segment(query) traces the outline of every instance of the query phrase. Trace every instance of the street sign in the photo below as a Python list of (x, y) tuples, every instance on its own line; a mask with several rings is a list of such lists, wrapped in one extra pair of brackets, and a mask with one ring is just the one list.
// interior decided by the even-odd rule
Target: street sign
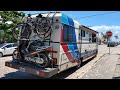
[[(110, 37), (112, 36), (112, 32), (111, 31), (107, 31), (106, 34), (109, 40), (110, 43)], [(109, 47), (109, 56), (110, 54), (110, 45), (108, 43)]]
[(107, 31), (106, 34), (109, 38), (110, 37), (112, 36), (112, 32), (111, 31)]

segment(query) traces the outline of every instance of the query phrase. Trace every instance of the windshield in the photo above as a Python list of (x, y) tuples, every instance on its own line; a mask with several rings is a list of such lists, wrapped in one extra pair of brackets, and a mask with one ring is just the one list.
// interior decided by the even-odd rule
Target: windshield
[(4, 46), (6, 44), (0, 44), (0, 48)]

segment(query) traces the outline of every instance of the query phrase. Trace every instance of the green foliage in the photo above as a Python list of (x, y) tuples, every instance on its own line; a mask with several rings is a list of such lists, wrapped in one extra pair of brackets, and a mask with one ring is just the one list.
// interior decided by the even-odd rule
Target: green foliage
[[(4, 31), (4, 35), (3, 36), (0, 32), (0, 43), (3, 42), (4, 42), (4, 38), (7, 38), (7, 42), (12, 42), (13, 38), (12, 36), (12, 32), (11, 28), (13, 28), (16, 24), (21, 22), (23, 17), (25, 16), (25, 13), (16, 11), (0, 11), (0, 15), (2, 19), (0, 23), (0, 30)], [(13, 22), (9, 24), (5, 22), (9, 21)]]
[(107, 35), (102, 32), (101, 34), (103, 38), (107, 41), (108, 41), (109, 37), (108, 39)]

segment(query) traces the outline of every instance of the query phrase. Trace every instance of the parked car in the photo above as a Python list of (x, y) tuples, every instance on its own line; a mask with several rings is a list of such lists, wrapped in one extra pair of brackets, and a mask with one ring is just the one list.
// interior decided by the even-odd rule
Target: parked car
[(118, 44), (119, 46), (120, 42), (117, 42), (117, 46)]
[(117, 46), (117, 42), (113, 42), (115, 43), (115, 46)]
[(118, 46), (120, 43), (120, 42), (118, 42)]
[(16, 48), (17, 48), (17, 44), (15, 43), (3, 43), (5, 44), (0, 44), (0, 57), (1, 57), (5, 55), (12, 55)]
[(112, 47), (116, 46), (116, 43), (114, 42), (108, 42), (107, 45), (107, 47), (111, 47), (112, 45)]

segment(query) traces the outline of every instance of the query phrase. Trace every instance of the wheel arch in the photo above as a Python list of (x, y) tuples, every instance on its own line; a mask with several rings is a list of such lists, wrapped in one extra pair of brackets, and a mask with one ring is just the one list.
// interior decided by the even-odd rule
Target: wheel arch
[(0, 52), (2, 55), (3, 56), (4, 55), (3, 52)]

